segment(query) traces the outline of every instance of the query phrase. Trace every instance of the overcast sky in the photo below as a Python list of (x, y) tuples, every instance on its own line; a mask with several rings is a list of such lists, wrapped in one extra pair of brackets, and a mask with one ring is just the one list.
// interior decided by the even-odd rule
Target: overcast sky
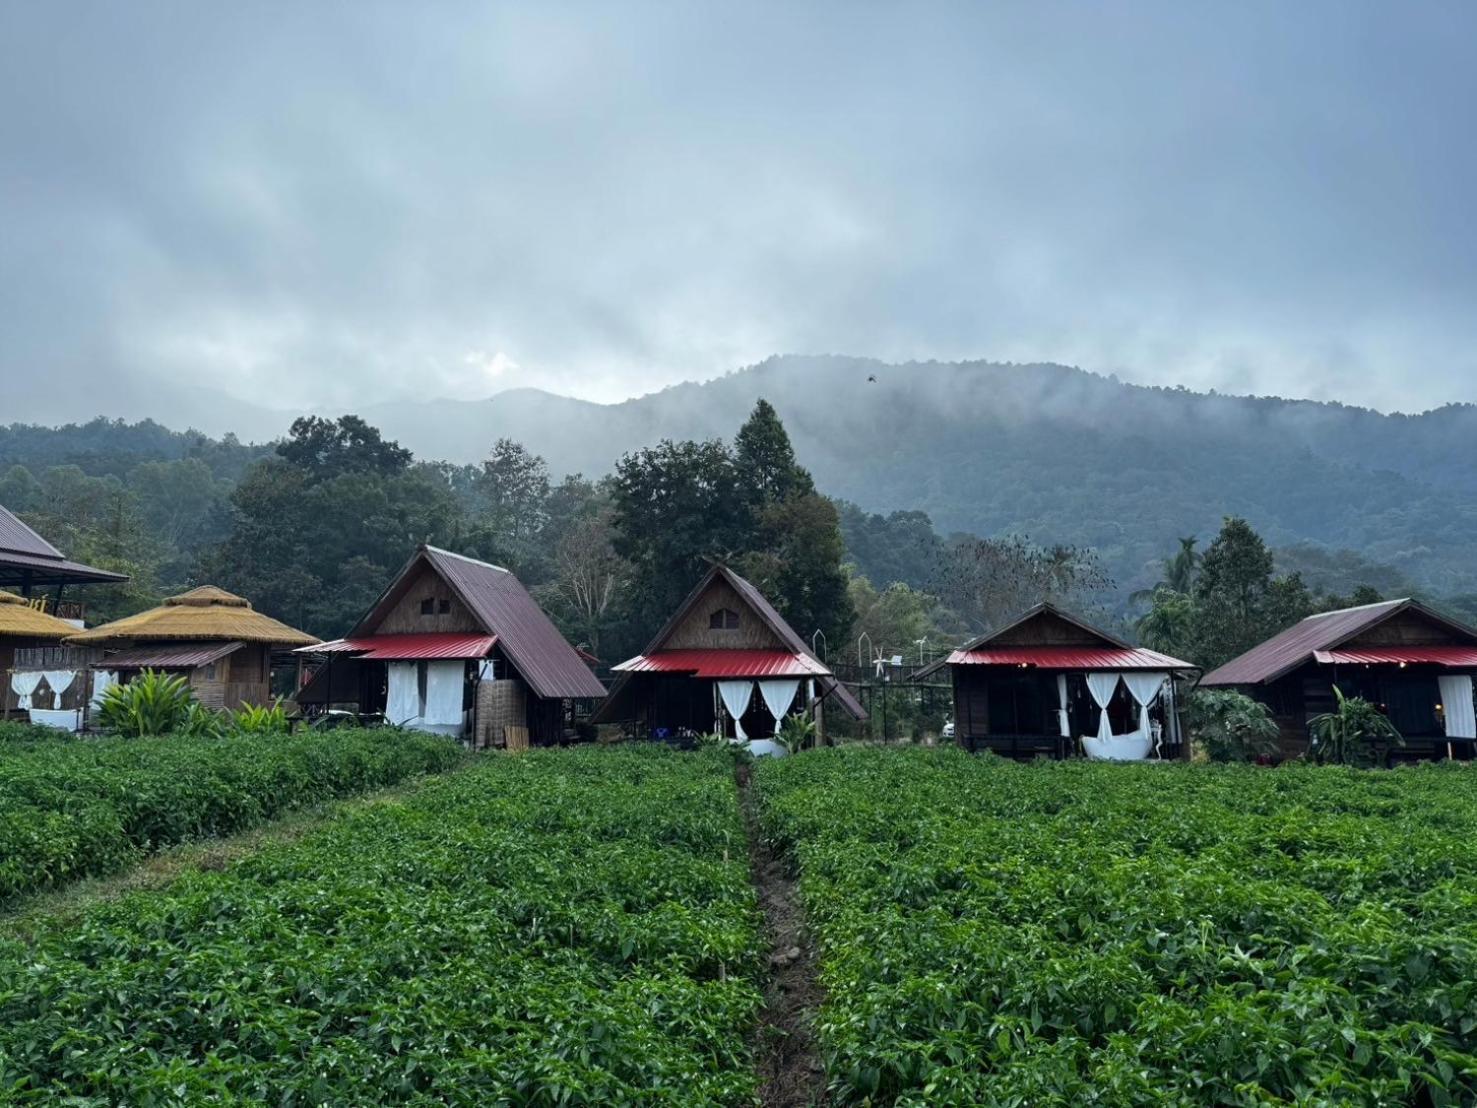
[(1142, 382), (1325, 398), (1412, 411), (1477, 395), (1477, 3), (921, 4), (548, 5), (185, 2), (106, 4), (0, 0), (0, 422), (119, 414), (185, 418), (215, 391), (265, 408), (337, 407), (435, 395), (471, 399), (523, 384), (606, 401), (712, 375), (782, 352), (1060, 361)]

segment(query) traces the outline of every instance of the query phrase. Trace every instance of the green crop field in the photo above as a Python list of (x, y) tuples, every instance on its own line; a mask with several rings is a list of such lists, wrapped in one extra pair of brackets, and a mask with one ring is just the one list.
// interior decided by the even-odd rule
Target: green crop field
[(189, 874), (161, 891), (131, 895), (21, 943), (0, 943), (0, 1100), (24, 1104), (523, 1105), (650, 1103), (685, 1105), (753, 1103), (756, 1085), (748, 1038), (761, 1001), (759, 927), (730, 763), (715, 755), (681, 755), (658, 748), (582, 749), (493, 758), (429, 783), (409, 796), (341, 814), (297, 843), (270, 845), (223, 872)]
[(0, 903), (81, 877), (114, 873), (163, 846), (248, 829), (297, 806), (365, 792), (399, 782), (413, 775), (446, 769), (463, 758), (459, 745), (438, 737), (388, 731), (344, 731), (202, 739), (48, 739), (41, 729), (10, 727), (0, 733)]
[(764, 834), (793, 855), (827, 997), (818, 1025), (837, 1103), (1104, 1105), (1477, 1104), (1477, 771), (1458, 765), (1376, 772), (1310, 767), (1119, 766), (1072, 763), (1022, 766), (945, 751), (842, 748), (757, 766)]

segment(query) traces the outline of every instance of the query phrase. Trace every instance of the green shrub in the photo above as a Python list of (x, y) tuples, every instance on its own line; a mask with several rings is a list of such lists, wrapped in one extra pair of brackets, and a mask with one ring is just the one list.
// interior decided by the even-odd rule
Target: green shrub
[(1279, 727), (1267, 706), (1244, 694), (1228, 690), (1198, 689), (1189, 697), (1186, 706), (1186, 723), (1192, 742), (1204, 750), (1211, 762), (1245, 762), (1264, 755), (1273, 755), (1279, 752)]
[(1311, 758), (1322, 764), (1381, 765), (1392, 746), (1403, 745), (1403, 738), (1387, 716), (1367, 700), (1359, 697), (1346, 697), (1335, 684), (1336, 707), (1334, 711), (1317, 716), (1308, 722)]
[(286, 733), (289, 729), (288, 717), (280, 698), (270, 706), (244, 705), (233, 714), (231, 722), (231, 729), (238, 733), (249, 734)]
[(198, 706), (194, 693), (185, 677), (146, 669), (126, 684), (114, 685), (107, 689), (98, 705), (97, 718), (99, 727), (122, 737), (133, 738), (163, 735), (179, 731), (189, 724), (197, 728), (203, 724), (197, 713), (192, 717), (192, 707)]

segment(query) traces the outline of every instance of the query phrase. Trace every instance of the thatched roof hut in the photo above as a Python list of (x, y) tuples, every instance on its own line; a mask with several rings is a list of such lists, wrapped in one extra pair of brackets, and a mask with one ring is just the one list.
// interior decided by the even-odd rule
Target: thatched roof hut
[(0, 590), (0, 637), (11, 639), (45, 640), (58, 642), (77, 633), (75, 626), (33, 607), (27, 600), (11, 592)]
[(201, 702), (208, 706), (232, 708), (244, 703), (270, 704), (273, 653), (319, 642), (314, 637), (254, 610), (248, 601), (214, 586), (203, 586), (166, 600), (161, 606), (68, 637), (68, 646), (97, 646), (109, 652), (91, 668), (107, 675), (103, 683), (117, 680), (125, 683), (142, 670), (160, 670), (187, 675)]
[(76, 645), (105, 645), (132, 642), (175, 640), (197, 640), (231, 641), (286, 647), (309, 645), (319, 641), (314, 637), (254, 610), (247, 600), (214, 586), (202, 586), (165, 600), (161, 606), (70, 636), (69, 643)]

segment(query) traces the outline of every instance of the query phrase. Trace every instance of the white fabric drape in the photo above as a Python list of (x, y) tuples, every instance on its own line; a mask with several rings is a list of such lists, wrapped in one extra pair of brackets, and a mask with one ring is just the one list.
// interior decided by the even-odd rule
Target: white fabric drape
[(1112, 735), (1107, 709), (1116, 690), (1120, 675), (1116, 672), (1088, 672), (1086, 676), (1087, 685), (1093, 700), (1100, 710), (1099, 724), (1097, 735), (1098, 739), (1110, 739)]
[(1057, 674), (1057, 685), (1059, 704), (1059, 734), (1064, 737), (1070, 737), (1069, 707), (1067, 679), (1066, 674)]
[(767, 708), (778, 723), (789, 711), (799, 689), (799, 678), (788, 680), (767, 680), (759, 682), (759, 688)]
[(419, 719), (424, 711), (420, 697), (417, 664), (413, 662), (392, 662), (387, 664), (387, 701), (385, 714), (387, 722), (392, 725), (403, 725)]
[(745, 742), (747, 737), (742, 727), (741, 718), (748, 708), (753, 693), (753, 682), (744, 680), (717, 681), (719, 693), (725, 708), (734, 721), (736, 738)]
[(11, 687), (18, 697), (18, 710), (29, 710), (32, 705), (32, 696), (39, 685), (43, 675), (39, 672), (18, 672), (11, 675)]
[(1440, 675), (1438, 681), (1445, 722), (1445, 733), (1448, 738), (1477, 738), (1477, 711), (1474, 711), (1472, 676), (1464, 675)]
[(61, 698), (77, 677), (75, 671), (45, 671), (43, 675), (52, 693), (52, 707), (58, 710), (61, 706)]
[(1150, 735), (1148, 712), (1149, 708), (1160, 696), (1168, 679), (1168, 674), (1161, 672), (1127, 672), (1122, 675), (1127, 689), (1139, 707), (1137, 734), (1146, 737)]
[(454, 735), (460, 733), (463, 723), (464, 681), (464, 662), (460, 660), (439, 660), (427, 663), (426, 699), (419, 729)]
[(93, 673), (93, 689), (89, 704), (96, 709), (101, 703), (108, 689), (117, 683), (117, 672), (100, 670)]

